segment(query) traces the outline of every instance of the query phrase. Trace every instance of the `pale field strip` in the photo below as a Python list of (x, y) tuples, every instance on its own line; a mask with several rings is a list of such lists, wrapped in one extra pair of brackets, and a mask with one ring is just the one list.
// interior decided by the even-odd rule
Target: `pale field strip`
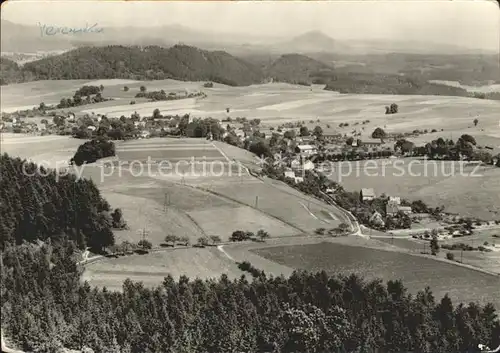
[(317, 104), (332, 100), (333, 100), (333, 97), (327, 97), (325, 98), (313, 98), (296, 100), (275, 104), (264, 106), (257, 108), (259, 110), (277, 110), (277, 111), (294, 109), (302, 107), (306, 105), (313, 104)]
[(180, 147), (175, 146), (169, 147), (170, 146), (146, 147), (129, 147), (125, 148), (121, 147), (116, 149), (117, 152), (134, 151), (132, 152), (145, 151), (216, 151), (218, 150), (210, 147), (200, 145), (200, 146), (193, 147), (195, 146), (189, 147)]
[(30, 136), (18, 137), (2, 136), (2, 144), (24, 144), (39, 143), (59, 141), (67, 140), (68, 138), (64, 136)]

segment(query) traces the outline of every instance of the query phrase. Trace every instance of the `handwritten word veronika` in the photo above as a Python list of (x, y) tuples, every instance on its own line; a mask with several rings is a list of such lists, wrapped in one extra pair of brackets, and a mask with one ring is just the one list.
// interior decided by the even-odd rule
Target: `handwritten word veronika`
[(41, 36), (51, 36), (60, 34), (61, 35), (77, 35), (89, 33), (102, 33), (105, 29), (97, 26), (99, 25), (96, 23), (92, 25), (86, 24), (86, 27), (75, 27), (55, 26), (38, 23), (40, 28)]

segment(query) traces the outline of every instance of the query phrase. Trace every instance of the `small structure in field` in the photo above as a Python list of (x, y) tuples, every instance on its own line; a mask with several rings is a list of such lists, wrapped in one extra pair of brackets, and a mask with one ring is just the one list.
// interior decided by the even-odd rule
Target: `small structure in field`
[(384, 144), (383, 143), (381, 139), (363, 139), (362, 144), (367, 147), (370, 148), (375, 148), (379, 147)]
[(300, 153), (301, 155), (308, 156), (312, 155), (316, 153), (317, 153), (317, 149), (315, 146), (311, 145), (298, 145), (296, 148), (296, 153)]

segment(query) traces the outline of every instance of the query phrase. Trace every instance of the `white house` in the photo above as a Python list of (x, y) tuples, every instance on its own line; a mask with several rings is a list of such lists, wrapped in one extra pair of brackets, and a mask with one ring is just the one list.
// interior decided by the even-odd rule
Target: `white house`
[(285, 178), (290, 178), (295, 179), (295, 172), (292, 170), (288, 170), (286, 171), (285, 172)]
[(374, 190), (371, 188), (362, 188), (361, 193), (361, 199), (364, 201), (368, 200), (372, 200), (375, 199), (376, 196)]
[(313, 162), (309, 160), (308, 160), (304, 162), (302, 166), (303, 170), (314, 170), (315, 166)]
[(389, 196), (389, 198), (388, 202), (391, 203), (398, 205), (402, 204), (401, 203), (401, 199), (402, 198), (398, 197)]
[(296, 148), (296, 152), (301, 154), (302, 155), (312, 155), (316, 153), (317, 153), (317, 149), (315, 146), (311, 145), (298, 145)]

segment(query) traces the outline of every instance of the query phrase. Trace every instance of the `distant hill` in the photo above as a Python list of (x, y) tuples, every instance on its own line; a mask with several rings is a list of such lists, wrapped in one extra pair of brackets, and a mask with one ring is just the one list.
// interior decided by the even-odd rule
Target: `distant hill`
[(75, 38), (68, 36), (45, 36), (42, 41), (40, 28), (37, 26), (30, 26), (17, 24), (2, 19), (1, 24), (2, 37), (1, 40), (1, 48), (2, 52), (27, 52), (31, 53), (39, 51), (67, 50), (74, 47)]
[(280, 57), (267, 67), (265, 69), (266, 74), (276, 81), (300, 84), (311, 84), (319, 74), (333, 74), (333, 67), (332, 67), (321, 62), (306, 56), (298, 54), (287, 54)]
[(51, 79), (81, 79), (114, 78), (145, 79), (171, 79), (197, 81), (208, 80), (234, 86), (246, 85), (263, 82), (264, 78), (262, 71), (257, 67), (253, 65), (222, 51), (211, 52), (184, 45), (176, 45), (170, 48), (164, 48), (156, 46), (140, 47), (109, 46), (103, 47), (85, 47), (76, 49), (60, 55), (46, 58), (25, 64), (23, 70), (32, 73), (37, 80)]
[(274, 44), (274, 50), (281, 51), (298, 53), (305, 54), (303, 53), (322, 52), (345, 52), (349, 50), (349, 46), (347, 44), (339, 42), (319, 31), (311, 31), (295, 37), (288, 41)]
[(430, 95), (457, 96), (471, 96), (465, 89), (437, 84), (432, 84), (417, 77), (410, 77), (399, 75), (376, 74), (370, 73), (339, 73), (330, 77), (324, 90), (336, 91), (342, 93), (371, 94)]

